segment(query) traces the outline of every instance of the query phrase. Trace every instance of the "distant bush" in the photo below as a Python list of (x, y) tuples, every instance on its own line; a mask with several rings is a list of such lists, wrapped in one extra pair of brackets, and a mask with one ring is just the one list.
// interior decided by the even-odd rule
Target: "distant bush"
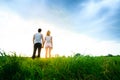
[(109, 57), (113, 57), (113, 55), (111, 54), (106, 55)]
[(76, 53), (74, 56), (74, 57), (78, 57), (82, 55), (80, 53)]

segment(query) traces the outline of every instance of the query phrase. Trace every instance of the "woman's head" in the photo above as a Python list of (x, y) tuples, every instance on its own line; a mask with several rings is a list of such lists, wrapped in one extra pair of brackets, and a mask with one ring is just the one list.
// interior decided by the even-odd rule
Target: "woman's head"
[(46, 35), (49, 36), (50, 36), (50, 31), (48, 30)]

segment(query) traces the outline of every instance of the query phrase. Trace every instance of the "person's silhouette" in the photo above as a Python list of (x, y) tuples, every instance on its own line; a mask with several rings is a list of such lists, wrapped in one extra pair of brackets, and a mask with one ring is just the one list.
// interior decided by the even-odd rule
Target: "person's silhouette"
[(50, 32), (49, 30), (48, 30), (45, 37), (45, 46), (46, 54), (45, 52), (45, 57), (46, 59), (48, 54), (50, 59), (51, 55), (51, 51), (53, 47), (52, 35), (51, 37)]
[(38, 30), (38, 33), (35, 33), (33, 37), (33, 44), (34, 46), (32, 58), (34, 59), (36, 55), (36, 51), (38, 48), (38, 56), (36, 57), (40, 57), (41, 49), (44, 45), (43, 34), (41, 34), (42, 29), (40, 27)]

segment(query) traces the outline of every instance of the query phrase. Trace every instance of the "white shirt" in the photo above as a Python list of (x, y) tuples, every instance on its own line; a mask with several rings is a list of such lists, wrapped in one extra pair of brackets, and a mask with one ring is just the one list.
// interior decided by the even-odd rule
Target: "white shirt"
[(37, 43), (43, 43), (41, 42), (42, 36), (42, 34), (40, 33), (36, 33), (34, 36), (34, 44)]

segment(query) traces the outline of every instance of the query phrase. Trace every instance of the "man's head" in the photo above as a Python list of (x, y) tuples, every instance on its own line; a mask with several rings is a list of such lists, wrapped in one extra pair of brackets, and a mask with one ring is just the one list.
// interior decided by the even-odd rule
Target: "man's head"
[(40, 28), (39, 27), (38, 32), (41, 32), (43, 30)]

